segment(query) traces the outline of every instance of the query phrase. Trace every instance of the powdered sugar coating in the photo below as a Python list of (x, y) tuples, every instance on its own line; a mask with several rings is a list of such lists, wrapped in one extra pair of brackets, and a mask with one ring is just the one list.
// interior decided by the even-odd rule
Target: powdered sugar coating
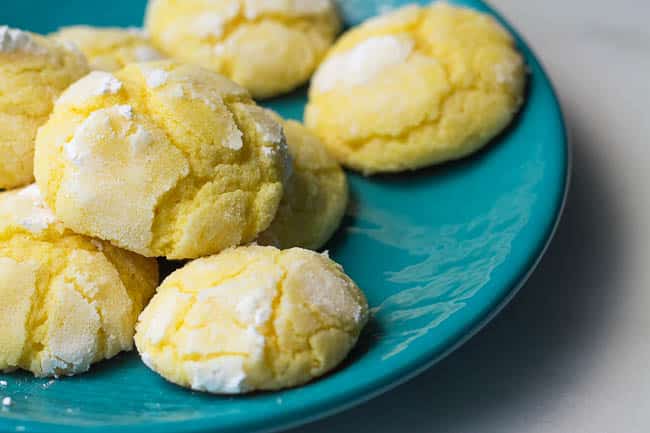
[(367, 83), (390, 67), (404, 62), (412, 52), (415, 43), (409, 36), (378, 36), (367, 39), (346, 52), (334, 55), (325, 61), (319, 68), (312, 81), (312, 88), (317, 92), (325, 93), (339, 87), (353, 87)]
[(23, 52), (33, 54), (43, 54), (47, 53), (47, 49), (36, 42), (29, 33), (18, 29), (11, 28), (7, 26), (0, 26), (0, 53), (4, 53)]
[(354, 344), (367, 319), (368, 309), (365, 298), (356, 285), (345, 275), (340, 267), (327, 258), (311, 251), (296, 249), (282, 251), (269, 247), (248, 246), (229, 250), (215, 256), (194, 261), (169, 276), (158, 290), (157, 294), (140, 317), (135, 340), (142, 357), (148, 366), (172, 382), (197, 390), (221, 394), (238, 394), (258, 390), (270, 390), (299, 385), (323, 374), (333, 368), (343, 359)]

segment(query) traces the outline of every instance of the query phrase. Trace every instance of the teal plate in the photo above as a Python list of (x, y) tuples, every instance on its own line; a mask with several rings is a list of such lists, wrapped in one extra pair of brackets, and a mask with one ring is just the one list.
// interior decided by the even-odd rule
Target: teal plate
[[(420, 373), (459, 346), (491, 318), (513, 296), (539, 260), (552, 235), (563, 206), (569, 174), (570, 153), (560, 108), (549, 80), (529, 48), (519, 39), (519, 44), (531, 71), (527, 102), (513, 126), (484, 151), (466, 160), (409, 174), (365, 178), (351, 173), (352, 204), (343, 226), (329, 246), (332, 254), (367, 293), (374, 315), (354, 352), (339, 370), (307, 386), (288, 391), (239, 397), (222, 397), (197, 394), (169, 384), (143, 366), (135, 354), (124, 354), (93, 367), (89, 374), (54, 381), (38, 380), (20, 373), (1, 375), (0, 396), (11, 396), (14, 404), (0, 411), (0, 431), (59, 432), (157, 432), (253, 432), (274, 430), (304, 423), (361, 403)], [(0, 22), (45, 33), (67, 24), (136, 25), (141, 23), (145, 0), (113, 0), (102, 5), (86, 0), (27, 0), (20, 2), (4, 2), (0, 10)], [(340, 5), (348, 24), (355, 24), (386, 9), (408, 3), (402, 0), (343, 0)], [(301, 91), (267, 104), (287, 117), (301, 118), (306, 93)], [(478, 0), (453, 2), (490, 13), (495, 13)]]

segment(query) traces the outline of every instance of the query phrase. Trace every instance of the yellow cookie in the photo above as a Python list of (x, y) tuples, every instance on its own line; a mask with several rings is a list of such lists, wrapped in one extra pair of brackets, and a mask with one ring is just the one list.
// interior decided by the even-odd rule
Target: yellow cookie
[(30, 371), (37, 376), (71, 375), (87, 371), (91, 364), (114, 356), (121, 351), (131, 350), (135, 324), (138, 316), (154, 291), (158, 280), (157, 262), (119, 249), (105, 242), (75, 234), (64, 228), (43, 202), (37, 186), (33, 185), (23, 189), (0, 193), (0, 304), (0, 370), (7, 371), (19, 368)]
[(469, 9), (453, 7), (443, 3), (435, 3), (427, 7), (410, 6), (369, 21), (345, 34), (330, 51), (313, 78), (306, 110), (306, 125), (320, 136), (334, 156), (345, 165), (366, 173), (404, 171), (463, 157), (481, 148), (508, 125), (522, 104), (526, 76), (524, 63), (509, 33), (491, 17)]
[(316, 250), (320, 248), (328, 241), (339, 226), (344, 215), (348, 200), (348, 191), (346, 175), (336, 161), (328, 154), (320, 140), (302, 125), (294, 121), (285, 121), (284, 126), (289, 152), (293, 162), (293, 169), (287, 185), (286, 191), (273, 223), (258, 239), (259, 244), (272, 245), (282, 248), (300, 247)]
[(167, 54), (183, 61), (195, 63), (215, 71), (222, 73), (248, 89), (255, 98), (265, 98), (287, 92), (306, 82), (333, 41), (340, 28), (340, 22), (332, 0), (223, 0), (210, 2), (203, 0), (150, 0), (147, 12), (146, 26), (154, 43)]
[(65, 88), (88, 72), (86, 61), (81, 53), (37, 35), (0, 25), (0, 189), (12, 188), (33, 182), (33, 168), (34, 140), (37, 130), (47, 119), (51, 112), (54, 101)]
[(50, 35), (52, 39), (75, 43), (87, 58), (91, 69), (112, 72), (119, 70), (129, 63), (162, 60), (162, 54), (152, 46), (145, 34), (140, 29), (132, 28), (101, 28), (86, 26), (73, 26), (61, 28), (57, 33)]
[(249, 246), (228, 250), (218, 255), (192, 262), (168, 277), (158, 289), (157, 293), (139, 318), (135, 340), (142, 359), (149, 367), (174, 383), (197, 390), (223, 394), (237, 394), (260, 390), (272, 390), (301, 385), (332, 370), (344, 359), (355, 344), (368, 316), (368, 305), (363, 293), (338, 265), (325, 256), (298, 248), (281, 251), (272, 247)]
[(285, 138), (280, 125), (253, 102), (246, 91), (226, 78), (198, 67), (167, 62), (130, 64), (115, 74), (96, 71), (71, 86), (58, 100), (51, 118), (39, 131), (36, 142), (35, 171), (37, 181), (54, 213), (72, 230), (110, 241), (116, 245), (146, 256), (165, 256), (171, 259), (197, 258), (254, 240), (273, 220), (282, 196), (288, 161)]

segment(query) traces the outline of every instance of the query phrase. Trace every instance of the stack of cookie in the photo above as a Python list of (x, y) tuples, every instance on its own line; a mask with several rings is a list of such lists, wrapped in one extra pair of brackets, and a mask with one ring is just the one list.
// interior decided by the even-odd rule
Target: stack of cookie
[[(522, 103), (526, 70), (510, 35), (494, 20), (476, 12), (440, 4), (407, 7), (354, 28), (335, 41), (341, 23), (331, 0), (225, 0), (216, 2), (152, 0), (147, 11), (146, 33), (127, 29), (65, 28), (48, 38), (0, 26), (0, 188), (20, 188), (0, 194), (0, 294), (6, 300), (0, 308), (0, 370), (25, 369), (39, 376), (71, 375), (89, 370), (91, 364), (133, 347), (133, 336), (144, 363), (170, 381), (198, 390), (229, 394), (297, 386), (328, 372), (348, 356), (368, 318), (368, 304), (361, 290), (326, 253), (317, 253), (338, 229), (348, 202), (347, 179), (339, 163), (367, 174), (410, 170), (468, 155), (485, 145), (509, 123)], [(313, 74), (304, 126), (260, 107), (253, 99), (276, 96), (304, 84)], [(190, 261), (159, 285), (156, 258)]]

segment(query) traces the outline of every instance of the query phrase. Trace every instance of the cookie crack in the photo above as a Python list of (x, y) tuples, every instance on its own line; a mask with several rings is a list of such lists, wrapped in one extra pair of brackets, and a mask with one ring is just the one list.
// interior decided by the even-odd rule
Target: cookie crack
[(30, 358), (37, 358), (43, 352), (44, 347), (41, 341), (35, 341), (36, 331), (48, 321), (48, 316), (39, 317), (46, 300), (51, 292), (51, 282), (63, 274), (67, 266), (67, 256), (63, 265), (59, 265), (52, 273), (47, 273), (47, 278), (42, 285), (43, 290), (39, 290), (38, 280), (36, 280), (36, 287), (32, 299), (26, 322), (26, 327), (25, 344), (18, 362), (18, 367), (29, 369), (30, 359), (25, 358), (29, 352), (33, 354)]
[(212, 34), (202, 37), (201, 40), (210, 44), (215, 45), (221, 44), (225, 42), (243, 25), (251, 25), (260, 24), (264, 22), (273, 22), (289, 28), (298, 29), (302, 28), (306, 31), (310, 31), (309, 25), (324, 19), (326, 15), (320, 16), (315, 15), (309, 16), (303, 16), (299, 15), (295, 16), (287, 15), (277, 12), (265, 12), (256, 16), (255, 18), (250, 18), (246, 17), (244, 12), (245, 6), (241, 4), (238, 14), (224, 24), (222, 32), (217, 36)]
[(281, 252), (274, 256), (274, 265), (278, 267), (282, 270), (282, 274), (276, 286), (276, 293), (271, 304), (271, 315), (267, 323), (264, 335), (270, 344), (265, 345), (264, 352), (264, 359), (265, 363), (271, 372), (273, 379), (276, 380), (284, 373), (278, 371), (277, 367), (273, 359), (275, 354), (280, 353), (280, 348), (278, 340), (278, 336), (276, 323), (278, 316), (281, 302), (284, 295), (284, 284), (288, 276), (288, 271), (280, 262)]

